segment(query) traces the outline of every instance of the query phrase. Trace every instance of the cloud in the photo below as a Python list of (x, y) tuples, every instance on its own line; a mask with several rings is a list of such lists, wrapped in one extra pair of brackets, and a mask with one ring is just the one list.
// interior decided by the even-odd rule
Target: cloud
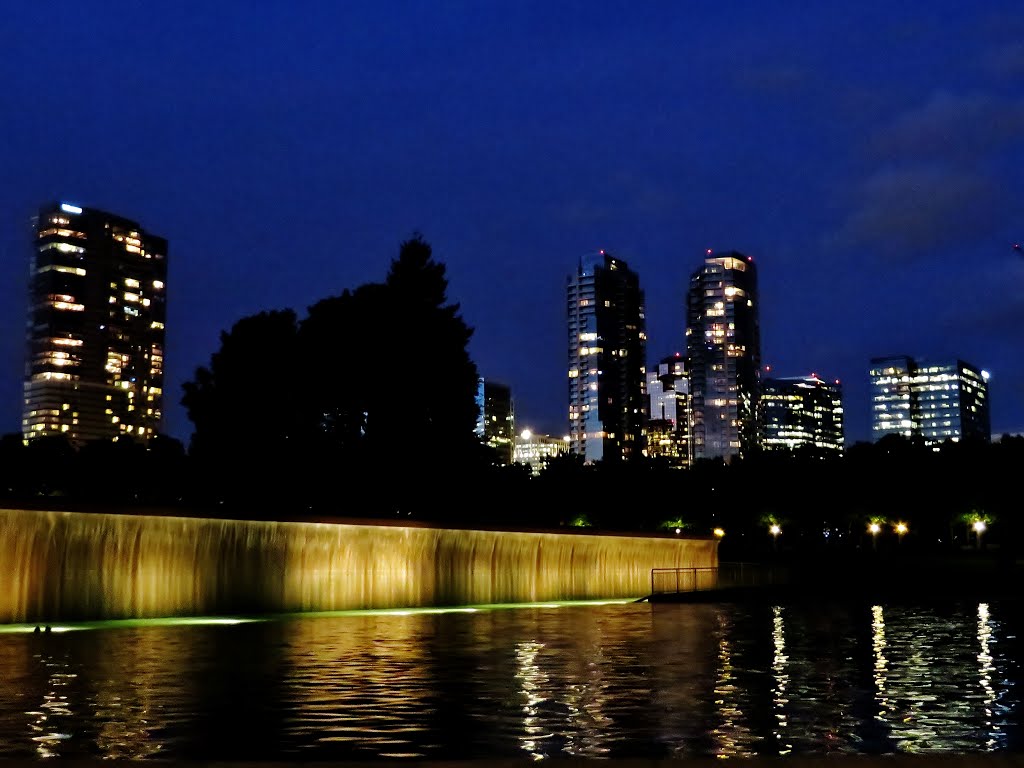
[(867, 249), (878, 254), (905, 257), (936, 254), (938, 250), (985, 238), (1008, 224), (1010, 214), (1008, 190), (1015, 184), (1009, 171), (1018, 166), (1018, 156), (1024, 148), (1024, 101), (1001, 99), (986, 93), (956, 94), (940, 90), (920, 104), (897, 114), (866, 140), (866, 172), (849, 196), (850, 214), (829, 244)]
[(1008, 78), (1018, 78), (1024, 75), (1024, 43), (1015, 42), (988, 51), (983, 60), (983, 65), (986, 70), (999, 77)]
[(919, 255), (987, 230), (997, 222), (1001, 187), (996, 180), (976, 170), (926, 165), (895, 169), (887, 168), (878, 171), (864, 181), (857, 196), (857, 206), (844, 225), (839, 238), (842, 243), (853, 246), (869, 245), (884, 253)]
[(956, 95), (943, 91), (934, 93), (926, 103), (899, 116), (875, 135), (871, 143), (873, 150), (883, 156), (904, 158), (935, 157), (969, 160), (980, 153), (986, 154), (1015, 141), (1024, 140), (1024, 102), (1005, 102), (984, 94)]

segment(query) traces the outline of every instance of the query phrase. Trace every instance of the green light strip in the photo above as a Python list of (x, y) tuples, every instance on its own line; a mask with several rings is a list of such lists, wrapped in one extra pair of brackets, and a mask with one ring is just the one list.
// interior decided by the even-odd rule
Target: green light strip
[[(421, 607), (374, 609), (353, 609), (333, 611), (287, 613), (245, 617), (229, 616), (137, 618), (53, 624), (49, 624), (51, 633), (62, 633), (87, 630), (144, 627), (189, 626), (233, 626), (238, 624), (311, 618), (369, 616), (405, 616), (427, 614), (473, 613), (497, 610), (520, 609), (546, 609), (627, 604), (636, 601), (634, 597), (619, 599), (564, 601), (550, 601), (538, 603), (506, 603), (443, 607)], [(0, 634), (11, 633), (34, 633), (38, 625), (41, 634), (45, 634), (46, 623), (40, 624), (18, 624), (0, 625)]]

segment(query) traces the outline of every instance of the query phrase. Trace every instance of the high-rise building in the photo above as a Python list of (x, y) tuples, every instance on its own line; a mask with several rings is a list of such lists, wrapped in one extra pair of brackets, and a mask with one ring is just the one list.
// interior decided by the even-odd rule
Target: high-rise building
[(874, 440), (893, 434), (909, 437), (922, 437), (926, 443), (939, 443), (947, 440), (976, 439), (987, 441), (991, 439), (988, 387), (989, 373), (961, 360), (939, 363), (920, 362), (908, 356), (872, 358), (870, 368), (872, 395), (872, 436)]
[(476, 400), (478, 411), (477, 423), (475, 431), (480, 441), (495, 450), (499, 464), (507, 465), (512, 463), (515, 434), (514, 427), (514, 410), (510, 387), (481, 377), (478, 381)]
[(167, 240), (145, 232), (136, 222), (94, 209), (63, 203), (43, 206), (35, 220), (35, 239), (31, 264), (22, 428), (26, 440), (49, 435), (64, 435), (74, 444), (126, 435), (145, 441), (161, 430), (164, 359)]
[(522, 431), (515, 439), (513, 458), (514, 463), (530, 466), (532, 475), (538, 475), (547, 465), (551, 459), (569, 451), (569, 437), (556, 437), (544, 434), (539, 434), (527, 429)]
[(647, 372), (647, 391), (649, 399), (649, 410), (647, 416), (645, 445), (648, 457), (664, 459), (670, 466), (687, 467), (691, 462), (690, 428), (691, 410), (689, 384), (684, 357), (677, 355), (662, 359), (656, 368)]
[(629, 460), (639, 456), (643, 449), (643, 427), (646, 408), (644, 391), (646, 341), (644, 299), (637, 276), (623, 261), (601, 251), (581, 258), (576, 274), (568, 279), (568, 352), (570, 449), (573, 453), (584, 457), (585, 462)]
[(916, 365), (912, 358), (906, 356), (874, 357), (870, 362), (870, 369), (872, 400), (872, 438), (876, 441), (882, 437), (893, 434), (908, 437), (920, 433), (920, 419), (919, 406), (913, 384), (913, 380), (916, 374)]
[(833, 383), (826, 382), (812, 374), (806, 377), (768, 378), (762, 381), (758, 405), (762, 447), (766, 450), (786, 450), (811, 449), (819, 453), (841, 455), (844, 449), (844, 426), (841, 385), (838, 380)]
[(709, 250), (701, 267), (691, 275), (687, 301), (687, 353), (692, 403), (692, 438), (694, 459), (729, 459), (749, 453), (758, 446), (756, 410), (759, 387), (760, 356), (759, 307), (756, 269), (752, 258), (734, 251), (716, 254)]

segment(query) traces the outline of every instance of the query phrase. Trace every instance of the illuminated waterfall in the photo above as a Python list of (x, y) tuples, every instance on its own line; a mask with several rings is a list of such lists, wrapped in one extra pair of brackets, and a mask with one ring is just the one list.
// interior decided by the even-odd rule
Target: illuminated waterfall
[(718, 541), (673, 537), (467, 530), (389, 525), (242, 521), (177, 517), (12, 510), (0, 510), (0, 623), (236, 613), (266, 613), (634, 597), (648, 594), (652, 567), (716, 567)]

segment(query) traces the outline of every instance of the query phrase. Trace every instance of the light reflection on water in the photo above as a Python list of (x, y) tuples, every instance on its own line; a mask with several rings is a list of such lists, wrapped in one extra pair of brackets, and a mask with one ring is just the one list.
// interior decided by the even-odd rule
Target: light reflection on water
[(447, 613), (375, 613), (234, 624), (162, 624), (53, 634), (0, 633), (0, 756), (225, 759), (305, 759), (549, 757), (666, 757), (851, 753), (1023, 751), (1019, 725), (1020, 627), (1024, 614), (1017, 602), (943, 605), (772, 606), (616, 604)]

